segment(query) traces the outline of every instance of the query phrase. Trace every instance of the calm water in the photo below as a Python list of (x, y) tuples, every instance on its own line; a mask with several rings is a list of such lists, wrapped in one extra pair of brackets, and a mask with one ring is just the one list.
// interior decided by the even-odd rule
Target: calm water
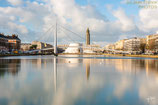
[(8, 57), (0, 59), (0, 105), (158, 105), (158, 59), (129, 58), (113, 57), (94, 57), (90, 56), (82, 57), (60, 56), (56, 58), (52, 56), (31, 56), (27, 57)]

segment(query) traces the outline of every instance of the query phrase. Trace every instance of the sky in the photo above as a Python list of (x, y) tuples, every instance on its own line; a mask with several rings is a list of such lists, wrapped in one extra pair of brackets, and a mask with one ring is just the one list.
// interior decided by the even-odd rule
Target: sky
[[(58, 25), (58, 42), (61, 44), (67, 44), (73, 42), (80, 42), (85, 43), (86, 29), (88, 28), (90, 29), (91, 37), (91, 43), (105, 45), (109, 43), (113, 43), (119, 40), (128, 38), (137, 37), (144, 37), (150, 34), (156, 34), (158, 29), (158, 0), (153, 4), (137, 4), (127, 3), (128, 2), (133, 2), (134, 0), (4, 0), (0, 0), (0, 32), (7, 35), (16, 34), (19, 36), (23, 43), (29, 42), (37, 40), (50, 43), (53, 42), (53, 38), (55, 27), (56, 21)], [(145, 5), (149, 8), (141, 8), (138, 6), (143, 6)], [(144, 1), (142, 0), (136, 0), (134, 1)]]

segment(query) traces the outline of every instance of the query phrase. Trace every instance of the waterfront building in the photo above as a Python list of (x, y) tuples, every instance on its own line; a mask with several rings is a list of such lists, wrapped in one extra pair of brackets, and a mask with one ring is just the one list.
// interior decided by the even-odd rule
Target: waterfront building
[(62, 44), (64, 45), (59, 45), (56, 47), (63, 49), (64, 50), (68, 48), (70, 46), (67, 44)]
[(158, 34), (152, 34), (154, 35), (149, 35), (146, 37), (147, 43), (147, 49), (149, 50), (153, 50), (158, 49), (158, 45), (157, 40), (158, 38)]
[[(50, 48), (54, 47), (50, 44), (37, 41), (33, 41), (32, 43), (22, 43), (21, 46), (21, 51), (28, 51), (32, 49), (39, 49)], [(35, 47), (36, 48), (31, 48), (31, 47)]]
[(120, 40), (115, 43), (115, 50), (124, 50), (124, 42), (128, 39), (122, 39), (124, 40)]
[(115, 48), (115, 44), (109, 44), (104, 47), (106, 50), (114, 50)]
[(83, 45), (83, 53), (90, 53), (101, 52), (102, 50), (100, 46), (95, 44), (90, 44), (92, 45)]
[(127, 51), (140, 51), (141, 39), (136, 37), (129, 39), (124, 41), (124, 50)]
[(30, 44), (33, 45), (37, 45), (36, 49), (43, 49), (44, 48), (44, 44), (42, 42), (36, 41), (34, 41)]
[(155, 48), (157, 52), (158, 50), (158, 39), (156, 39), (155, 42)]
[(20, 49), (21, 41), (18, 36), (18, 35), (13, 34), (12, 36), (7, 35), (6, 37), (4, 34), (0, 33), (0, 51), (8, 51), (19, 50)]
[(8, 40), (9, 48), (10, 52), (12, 50), (20, 50), (21, 41), (18, 36), (18, 35), (13, 34), (12, 36), (6, 36)]
[(66, 48), (65, 53), (83, 53), (82, 44), (78, 43), (71, 43), (67, 49)]
[(36, 49), (41, 49), (48, 48), (52, 48), (53, 46), (51, 44), (45, 43), (38, 41), (34, 41), (30, 44), (33, 45), (37, 45)]
[(0, 33), (0, 51), (8, 51), (8, 40), (5, 35), (4, 37), (4, 34)]
[(22, 43), (21, 46), (21, 51), (29, 51), (31, 46), (32, 46), (31, 43)]

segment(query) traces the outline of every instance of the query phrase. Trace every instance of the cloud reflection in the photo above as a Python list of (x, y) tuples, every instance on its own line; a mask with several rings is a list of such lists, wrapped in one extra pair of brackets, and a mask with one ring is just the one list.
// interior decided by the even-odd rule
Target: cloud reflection
[[(28, 59), (10, 60), (4, 59), (0, 65), (1, 69), (9, 71), (9, 67), (13, 69), (10, 75), (16, 70), (18, 70), (18, 75), (0, 79), (0, 95), (0, 104), (9, 103), (5, 105), (68, 105), (81, 104), (80, 102), (91, 104), (95, 101), (97, 105), (101, 101), (100, 105), (105, 104), (115, 104), (120, 105), (124, 103), (129, 104), (127, 103), (138, 104), (143, 104), (147, 103), (146, 98), (150, 96), (158, 97), (157, 93), (158, 89), (158, 79), (157, 60), (143, 59), (95, 59), (59, 58), (50, 57), (46, 59), (41, 57), (36, 58), (38, 59)], [(137, 98), (131, 98), (131, 100), (126, 100), (126, 98), (132, 96)]]

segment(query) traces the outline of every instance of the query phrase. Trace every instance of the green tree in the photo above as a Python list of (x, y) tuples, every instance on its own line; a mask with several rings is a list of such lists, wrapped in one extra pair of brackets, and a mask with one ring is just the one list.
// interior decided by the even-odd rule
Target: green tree
[(145, 53), (146, 45), (147, 44), (143, 43), (140, 45), (140, 51), (141, 49), (142, 53)]
[(33, 50), (37, 49), (37, 45), (33, 45), (29, 47), (31, 48), (29, 49), (33, 49)]

